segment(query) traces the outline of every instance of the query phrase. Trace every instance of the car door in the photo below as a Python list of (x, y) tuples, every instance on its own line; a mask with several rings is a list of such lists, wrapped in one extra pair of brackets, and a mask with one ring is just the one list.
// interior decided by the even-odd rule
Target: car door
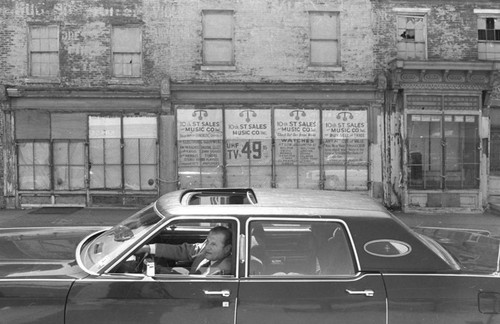
[[(188, 273), (191, 266), (186, 259), (172, 260), (165, 257), (155, 256), (154, 275), (148, 274), (147, 269), (138, 270), (143, 263), (143, 259), (135, 256), (132, 252), (108, 272), (100, 275), (92, 275), (84, 279), (76, 281), (69, 293), (67, 303), (65, 324), (94, 323), (135, 323), (169, 323), (184, 324), (202, 322), (208, 324), (234, 324), (238, 286), (238, 235), (240, 228), (238, 220), (231, 217), (209, 218), (180, 217), (173, 220), (147, 240), (145, 244), (168, 244), (171, 248), (202, 243), (213, 227), (228, 227), (232, 233), (231, 253), (227, 258), (232, 260), (232, 269), (229, 274), (221, 274), (205, 275)], [(183, 275), (173, 270), (179, 271), (185, 266)], [(133, 249), (137, 251), (144, 244), (140, 244)], [(132, 262), (132, 266), (127, 265)]]
[(145, 277), (132, 277), (125, 275), (118, 274), (92, 277), (76, 282), (70, 292), (67, 303), (66, 320), (67, 324), (101, 323), (106, 324), (117, 323), (165, 323), (190, 324), (198, 322), (220, 324), (233, 324), (234, 320), (238, 284), (237, 279), (233, 276), (202, 277), (193, 275), (183, 276), (158, 276), (154, 278)]
[(340, 221), (300, 219), (286, 220), (267, 220), (255, 218), (249, 220), (246, 227), (248, 242), (245, 275), (240, 282), (238, 301), (237, 324), (261, 323), (270, 323), (296, 324), (303, 323), (386, 323), (386, 295), (383, 281), (380, 273), (358, 273), (357, 259), (351, 247), (350, 236), (344, 223)]

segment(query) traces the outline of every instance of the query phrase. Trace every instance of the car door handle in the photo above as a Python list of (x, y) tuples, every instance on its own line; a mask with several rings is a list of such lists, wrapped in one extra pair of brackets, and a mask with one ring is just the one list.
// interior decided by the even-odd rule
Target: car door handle
[(224, 297), (228, 297), (230, 296), (230, 292), (229, 290), (215, 291), (203, 290), (204, 294), (208, 296), (219, 295), (223, 296)]
[(346, 289), (346, 292), (351, 295), (364, 295), (368, 297), (373, 297), (374, 295), (374, 291), (372, 290), (365, 290), (359, 291)]

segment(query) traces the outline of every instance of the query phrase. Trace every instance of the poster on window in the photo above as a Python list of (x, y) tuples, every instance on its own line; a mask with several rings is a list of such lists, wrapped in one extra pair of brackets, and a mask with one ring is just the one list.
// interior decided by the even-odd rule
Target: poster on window
[(289, 109), (275, 109), (275, 123), (276, 155), (276, 165), (313, 165), (318, 164), (319, 158), (319, 143), (320, 133), (319, 110)]
[(271, 133), (271, 117), (270, 110), (242, 109), (228, 109), (225, 113), (226, 155), (226, 162), (228, 166), (235, 165), (271, 165), (271, 150), (272, 146)]
[(323, 111), (323, 132), (325, 159), (325, 164), (338, 164), (363, 162), (367, 162), (368, 138), (367, 111), (350, 111), (330, 110), (328, 111)]

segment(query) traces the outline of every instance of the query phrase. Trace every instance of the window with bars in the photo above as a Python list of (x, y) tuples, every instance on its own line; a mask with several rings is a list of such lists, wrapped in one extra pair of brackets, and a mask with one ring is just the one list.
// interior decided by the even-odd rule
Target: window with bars
[(339, 64), (340, 51), (339, 44), (339, 16), (338, 12), (309, 12), (310, 28), (310, 66), (338, 66)]
[(112, 34), (112, 43), (113, 75), (115, 77), (141, 77), (142, 71), (142, 45), (141, 28), (136, 26), (114, 26)]
[(30, 26), (29, 41), (29, 49), (30, 75), (33, 77), (45, 77), (54, 78), (59, 75), (59, 28), (57, 25), (41, 26), (34, 26)]
[(425, 16), (403, 15), (397, 15), (397, 55), (399, 59), (426, 59), (427, 55), (426, 48), (426, 21)]
[(234, 65), (234, 38), (233, 14), (233, 10), (203, 10), (202, 14), (203, 42), (203, 65), (223, 65), (230, 66)]
[(490, 17), (479, 17), (477, 21), (478, 25), (478, 58), (482, 60), (500, 60), (500, 18)]

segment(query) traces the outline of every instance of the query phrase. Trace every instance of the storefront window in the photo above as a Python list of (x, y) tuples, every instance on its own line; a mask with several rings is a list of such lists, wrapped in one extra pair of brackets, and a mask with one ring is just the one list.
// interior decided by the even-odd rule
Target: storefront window
[(34, 141), (32, 142), (22, 142), (18, 143), (18, 156), (19, 178), (19, 188), (22, 190), (46, 190), (50, 189), (50, 178), (49, 141)]
[(271, 111), (268, 109), (225, 109), (225, 134), (226, 138), (225, 145), (226, 170), (228, 187), (242, 186), (261, 187), (271, 187), (272, 171), (272, 156)]
[(181, 188), (208, 187), (223, 187), (223, 142), (222, 113), (222, 109), (180, 109), (177, 111), (178, 153), (178, 167), (179, 179)]
[(86, 126), (86, 115), (75, 113), (69, 114), (57, 113), (51, 114), (41, 111), (35, 110), (31, 111), (16, 111), (16, 138), (18, 145), (18, 174), (20, 190), (50, 190), (59, 191), (82, 190), (85, 185), (85, 140), (87, 135)]
[(193, 106), (182, 106), (177, 108), (178, 156), (178, 169), (181, 188), (206, 187), (232, 187), (243, 186), (341, 190), (366, 190), (368, 186), (368, 143), (367, 110), (324, 110), (311, 108), (253, 107), (197, 108)]
[(326, 110), (323, 115), (324, 166), (325, 180), (325, 189), (342, 190), (366, 190), (368, 183), (368, 137), (367, 114), (365, 110), (356, 111)]
[(493, 128), (491, 131), (491, 141), (490, 148), (491, 146), (490, 163), (490, 173), (491, 175), (500, 176), (500, 128)]
[(474, 115), (426, 114), (409, 114), (408, 119), (408, 137), (409, 143), (408, 162), (409, 188), (414, 189), (473, 189), (479, 187), (479, 146), (478, 117)]
[(274, 112), (275, 134), (275, 150), (276, 187), (291, 188), (319, 189), (320, 183), (320, 147), (319, 143), (320, 135), (320, 112), (316, 109), (312, 110), (296, 109), (276, 109)]
[(90, 189), (113, 189), (136, 190), (154, 190), (156, 186), (156, 164), (157, 148), (156, 139), (157, 135), (155, 117), (108, 117), (90, 116), (89, 121)]

